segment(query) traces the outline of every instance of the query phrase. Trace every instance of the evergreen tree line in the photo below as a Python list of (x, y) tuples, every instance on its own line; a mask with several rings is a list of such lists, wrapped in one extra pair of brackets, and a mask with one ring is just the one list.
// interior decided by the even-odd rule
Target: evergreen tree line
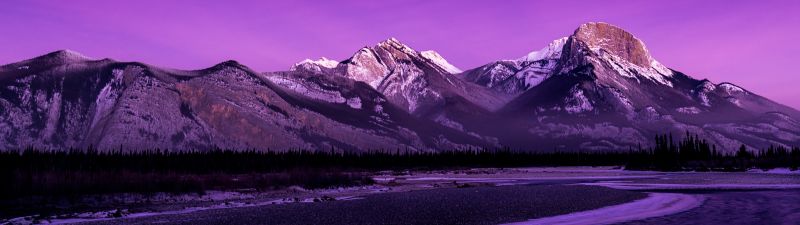
[(179, 152), (164, 150), (154, 150), (130, 152), (118, 151), (98, 151), (94, 149), (70, 149), (66, 151), (48, 151), (29, 148), (16, 151), (0, 151), (0, 167), (1, 171), (22, 170), (38, 171), (49, 170), (167, 172), (215, 173), (280, 172), (294, 170), (313, 170), (328, 169), (370, 171), (381, 170), (430, 169), (485, 167), (566, 166), (625, 166), (629, 169), (670, 171), (685, 170), (714, 170), (739, 171), (754, 168), (765, 169), (779, 167), (797, 168), (800, 163), (800, 148), (795, 147), (773, 146), (760, 150), (750, 151), (743, 145), (736, 151), (724, 151), (696, 135), (687, 133), (682, 140), (675, 141), (671, 134), (655, 136), (655, 146), (648, 148), (639, 146), (628, 151), (608, 151), (544, 152), (507, 149), (474, 149), (434, 152), (415, 152), (403, 150), (375, 150), (360, 152), (333, 150), (313, 151), (299, 150), (279, 152), (273, 151), (244, 151), (222, 150)]
[(155, 150), (130, 152), (118, 151), (98, 151), (92, 148), (57, 151), (33, 149), (10, 151), (0, 151), (0, 184), (0, 199), (19, 196), (130, 192), (197, 191), (212, 189), (270, 188), (298, 185), (311, 188), (371, 183), (370, 172), (385, 170), (424, 170), (487, 167), (501, 168), (543, 166), (623, 166), (630, 170), (684, 171), (742, 171), (754, 168), (765, 169), (784, 167), (796, 169), (800, 166), (800, 147), (773, 146), (759, 150), (749, 150), (744, 144), (736, 151), (723, 150), (696, 135), (687, 133), (682, 140), (674, 140), (672, 134), (655, 136), (655, 145), (649, 148), (637, 147), (626, 151), (604, 152), (553, 152), (526, 151), (507, 149), (474, 149), (434, 152), (413, 152), (399, 149), (358, 152), (336, 150), (318, 151), (243, 151), (221, 150), (182, 152)]
[(6, 151), (0, 153), (0, 185), (0, 208), (0, 212), (12, 210), (4, 207), (3, 200), (31, 196), (79, 196), (85, 194), (95, 194), (128, 192), (139, 193), (172, 192), (202, 192), (206, 190), (251, 189), (262, 190), (296, 185), (308, 188), (347, 186), (372, 183), (371, 172), (382, 170), (433, 169), (479, 167), (564, 166), (591, 165), (623, 165), (625, 153), (550, 153), (544, 154), (520, 152), (503, 149), (494, 151), (476, 150), (415, 153), (400, 150), (390, 151), (345, 152), (339, 151), (298, 151), (276, 152), (214, 150), (205, 152), (174, 152), (162, 150), (155, 150), (136, 152), (99, 152), (92, 149), (83, 150), (53, 151), (28, 149), (20, 151)]
[(643, 170), (678, 171), (684, 170), (701, 171), (742, 171), (753, 168), (768, 169), (779, 167), (784, 167), (796, 170), (800, 164), (800, 148), (796, 147), (790, 148), (783, 146), (771, 146), (766, 149), (751, 151), (743, 144), (735, 151), (719, 151), (717, 146), (698, 136), (687, 132), (684, 139), (676, 142), (671, 134), (665, 135), (656, 135), (655, 140), (655, 145), (648, 149), (640, 149), (631, 152), (631, 160), (626, 163), (626, 169)]
[(20, 151), (8, 151), (0, 153), (0, 167), (4, 170), (61, 170), (106, 171), (163, 172), (220, 173), (281, 172), (299, 170), (326, 170), (331, 169), (353, 171), (403, 170), (412, 169), (437, 169), (487, 167), (561, 166), (609, 166), (626, 165), (630, 152), (554, 152), (542, 153), (510, 150), (506, 149), (488, 150), (484, 149), (434, 152), (385, 151), (347, 152), (331, 150), (327, 151), (309, 151), (301, 150), (281, 152), (265, 151), (246, 151), (214, 150), (202, 152), (173, 152), (162, 150), (155, 150), (132, 152), (98, 152), (93, 150), (43, 151), (31, 149)]

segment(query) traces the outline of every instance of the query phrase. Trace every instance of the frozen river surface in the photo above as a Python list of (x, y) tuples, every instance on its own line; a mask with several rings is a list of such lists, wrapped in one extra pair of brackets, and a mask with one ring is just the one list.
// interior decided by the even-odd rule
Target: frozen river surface
[(485, 170), (453, 172), (449, 171), (401, 175), (387, 175), (375, 177), (381, 184), (399, 191), (359, 196), (355, 200), (312, 203), (305, 203), (213, 209), (174, 214), (153, 214), (153, 216), (94, 221), (85, 221), (92, 224), (391, 224), (611, 224), (800, 224), (800, 174), (752, 173), (682, 173), (636, 172), (608, 169), (578, 168), (532, 168), (499, 171)]

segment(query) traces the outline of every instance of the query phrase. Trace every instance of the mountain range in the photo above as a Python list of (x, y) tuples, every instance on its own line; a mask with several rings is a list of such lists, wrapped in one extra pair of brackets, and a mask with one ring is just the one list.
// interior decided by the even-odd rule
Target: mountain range
[(800, 146), (800, 112), (729, 83), (718, 83), (695, 78), (663, 65), (651, 56), (643, 42), (621, 28), (605, 23), (588, 23), (582, 25), (572, 34), (517, 59), (490, 62), (480, 67), (462, 71), (434, 51), (417, 51), (393, 38), (358, 50), (350, 58), (338, 61), (325, 58), (298, 62), (286, 71), (258, 72), (234, 61), (227, 61), (205, 69), (189, 71), (164, 68), (138, 62), (120, 62), (110, 59), (93, 59), (72, 51), (64, 50), (0, 67), (0, 149), (17, 149), (29, 147), (45, 149), (86, 148), (132, 151), (151, 149), (192, 150), (223, 149), (273, 151), (337, 149), (343, 151), (428, 151), (507, 148), (530, 151), (591, 151), (624, 150), (641, 145), (648, 146), (655, 135), (670, 133), (680, 137), (687, 132), (698, 135), (725, 150), (731, 151), (743, 144), (751, 148), (763, 148), (770, 145)]

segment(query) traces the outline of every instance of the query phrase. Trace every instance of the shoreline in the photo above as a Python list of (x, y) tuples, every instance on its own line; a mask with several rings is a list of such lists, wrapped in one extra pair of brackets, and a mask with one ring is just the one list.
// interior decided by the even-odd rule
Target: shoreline
[(592, 186), (548, 185), (518, 185), (514, 186), (474, 186), (463, 188), (452, 187), (365, 195), (350, 201), (334, 201), (310, 203), (298, 203), (279, 205), (269, 205), (223, 209), (212, 209), (187, 213), (88, 222), (80, 224), (146, 224), (163, 221), (181, 221), (175, 224), (262, 224), (258, 221), (269, 221), (269, 224), (327, 224), (331, 225), (344, 224), (353, 225), (366, 224), (494, 224), (521, 221), (533, 216), (538, 217), (553, 216), (601, 208), (646, 198), (646, 194), (635, 192)]
[[(317, 203), (353, 201), (362, 201), (366, 198), (371, 198), (377, 194), (403, 194), (417, 192), (457, 192), (465, 190), (481, 190), (485, 188), (495, 188), (521, 186), (537, 187), (542, 186), (557, 186), (561, 187), (580, 186), (587, 188), (598, 187), (633, 193), (657, 192), (648, 194), (648, 198), (658, 197), (653, 204), (668, 201), (666, 197), (683, 198), (679, 203), (686, 205), (692, 199), (679, 194), (683, 191), (699, 189), (713, 191), (755, 190), (770, 189), (800, 189), (800, 176), (793, 174), (757, 173), (747, 172), (712, 173), (628, 171), (606, 167), (538, 167), (532, 168), (499, 169), (495, 168), (431, 171), (409, 171), (402, 173), (378, 173), (374, 175), (375, 185), (341, 188), (308, 190), (292, 188), (265, 193), (250, 193), (220, 192), (201, 201), (196, 198), (184, 198), (180, 201), (167, 204), (157, 203), (137, 209), (133, 208), (127, 209), (120, 218), (115, 218), (115, 210), (75, 213), (44, 218), (30, 218), (19, 217), (6, 222), (20, 222), (36, 220), (53, 223), (82, 222), (97, 222), (126, 220), (169, 215), (180, 216), (191, 214), (205, 214), (199, 211), (212, 212), (230, 210), (234, 211), (273, 206), (293, 208), (300, 207), (318, 207), (303, 204), (313, 205)], [(558, 217), (560, 215), (540, 215), (535, 213), (517, 220), (524, 222), (542, 216)], [(602, 208), (614, 209), (614, 205), (599, 205), (595, 210)], [(584, 213), (580, 211), (569, 211), (562, 215)], [(665, 215), (658, 214), (636, 219), (644, 219)], [(615, 202), (619, 205), (632, 204), (635, 202)], [(662, 213), (674, 211), (659, 210)], [(463, 198), (473, 198), (471, 194)]]
[(520, 222), (504, 224), (503, 225), (587, 225), (612, 224), (640, 220), (670, 215), (690, 210), (700, 206), (705, 201), (705, 197), (698, 195), (667, 193), (649, 193), (647, 198), (642, 199), (622, 204), (609, 206), (597, 209), (555, 216), (536, 219)]

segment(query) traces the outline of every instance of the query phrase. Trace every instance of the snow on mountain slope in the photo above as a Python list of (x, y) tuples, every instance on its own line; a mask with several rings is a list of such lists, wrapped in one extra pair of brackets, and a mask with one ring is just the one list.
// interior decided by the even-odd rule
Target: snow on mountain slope
[(0, 66), (0, 148), (54, 148), (94, 146), (105, 149), (208, 149), (213, 148), (286, 150), (291, 149), (405, 149), (417, 151), (507, 147), (530, 151), (623, 150), (640, 145), (647, 146), (656, 134), (672, 133), (679, 137), (687, 131), (701, 136), (724, 150), (733, 150), (743, 143), (752, 149), (774, 145), (800, 146), (800, 112), (760, 96), (737, 85), (700, 80), (667, 68), (652, 57), (641, 40), (618, 27), (603, 23), (589, 23), (579, 26), (572, 35), (554, 41), (542, 49), (515, 60), (501, 60), (462, 72), (434, 51), (419, 52), (393, 38), (358, 50), (349, 58), (340, 62), (324, 58), (299, 62), (288, 71), (257, 73), (234, 61), (227, 61), (203, 70), (188, 71), (160, 68), (140, 63), (117, 62), (109, 59), (94, 60), (71, 51), (60, 51), (17, 63)]
[[(736, 144), (744, 143), (752, 147), (773, 144), (798, 145), (797, 138), (800, 134), (795, 132), (800, 127), (766, 125), (771, 124), (794, 124), (773, 116), (768, 123), (761, 117), (764, 113), (775, 112), (787, 115), (798, 115), (797, 111), (748, 92), (737, 86), (725, 83), (717, 85), (706, 80), (698, 80), (681, 73), (670, 70), (653, 59), (641, 41), (618, 27), (603, 23), (589, 23), (580, 26), (569, 38), (565, 44), (560, 58), (550, 76), (538, 85), (520, 93), (518, 97), (505, 106), (501, 112), (521, 120), (528, 120), (528, 133), (544, 141), (550, 141), (560, 138), (581, 142), (572, 148), (597, 149), (614, 149), (648, 141), (649, 137), (661, 133), (671, 132), (681, 134), (687, 131), (700, 134), (715, 143), (733, 149)], [(610, 137), (598, 133), (597, 127), (612, 130), (626, 130), (625, 135)], [(531, 139), (531, 136), (521, 136), (516, 139)]]
[[(588, 23), (580, 26), (571, 36), (557, 39), (541, 50), (532, 52), (522, 58), (515, 60), (497, 61), (472, 70), (467, 71), (461, 76), (467, 80), (491, 88), (500, 93), (515, 95), (536, 86), (546, 79), (558, 74), (567, 73), (571, 70), (589, 63), (596, 65), (601, 65), (610, 71), (604, 73), (610, 79), (617, 79), (618, 76), (639, 81), (647, 80), (670, 86), (669, 77), (673, 75), (671, 70), (661, 64), (650, 55), (643, 42), (631, 34), (615, 26), (604, 23)], [(583, 58), (583, 56), (590, 53), (593, 57)], [(587, 52), (570, 52), (574, 50)], [(573, 58), (572, 54), (578, 56)]]
[[(0, 140), (1, 149), (19, 149), (27, 147), (54, 149), (95, 147), (102, 150), (145, 150), (154, 148), (177, 150), (204, 150), (218, 148), (237, 150), (251, 149), (284, 151), (291, 149), (325, 150), (333, 148), (349, 150), (402, 149), (412, 151), (432, 151), (438, 149), (457, 149), (484, 146), (485, 142), (480, 139), (437, 124), (418, 119), (386, 101), (382, 95), (365, 85), (348, 80), (330, 80), (323, 76), (301, 77), (264, 76), (232, 60), (203, 70), (185, 71), (158, 68), (139, 63), (116, 62), (109, 60), (62, 60), (62, 53), (58, 52), (19, 63), (2, 66), (0, 85)], [(8, 69), (26, 66), (32, 70), (12, 70)]]
[(486, 110), (493, 110), (499, 108), (506, 100), (497, 96), (492, 95), (487, 89), (462, 81), (450, 73), (459, 70), (448, 63), (437, 53), (430, 51), (420, 53), (393, 38), (391, 38), (372, 47), (365, 47), (357, 52), (350, 58), (341, 62), (337, 68), (337, 74), (358, 81), (363, 81), (387, 96), (390, 102), (402, 107), (415, 114), (427, 114), (433, 111), (440, 111), (442, 106), (447, 105), (449, 101), (462, 101), (466, 104), (473, 104)]
[[(480, 115), (484, 115), (499, 108), (508, 101), (507, 97), (494, 95), (491, 91), (483, 87), (464, 81), (452, 74), (459, 70), (450, 64), (436, 52), (431, 51), (419, 52), (404, 44), (393, 37), (370, 47), (365, 47), (356, 52), (350, 59), (342, 60), (334, 70), (323, 70), (323, 74), (364, 82), (385, 96), (388, 102), (401, 108), (421, 119), (427, 119), (448, 127), (467, 133), (472, 132), (475, 127), (474, 123), (480, 123)], [(490, 139), (474, 133), (470, 135), (493, 143)], [(302, 73), (316, 73), (297, 70)]]
[(376, 89), (384, 77), (390, 72), (386, 65), (382, 64), (377, 55), (372, 49), (365, 47), (356, 52), (351, 58), (340, 63), (339, 68), (345, 68), (341, 71), (342, 75), (354, 80), (364, 82)]
[(320, 73), (324, 70), (328, 70), (333, 69), (337, 67), (339, 63), (338, 61), (332, 60), (323, 57), (317, 60), (306, 59), (300, 62), (293, 64), (289, 71), (304, 70)]
[(420, 52), (420, 56), (428, 60), (433, 64), (437, 66), (447, 72), (453, 74), (457, 74), (462, 72), (463, 71), (456, 67), (451, 64), (440, 55), (436, 52), (432, 50), (427, 50), (429, 51), (424, 51)]
[(529, 89), (537, 85), (551, 76), (561, 56), (562, 49), (568, 38), (564, 37), (554, 41), (544, 48), (538, 51), (534, 51), (525, 56), (515, 60), (504, 60), (491, 63), (475, 69), (469, 70), (460, 75), (462, 78), (471, 82), (490, 88), (499, 93), (514, 95)]
[(610, 68), (613, 72), (609, 71), (607, 76), (602, 78), (617, 79), (617, 76), (622, 76), (629, 79), (633, 79), (639, 82), (644, 79), (670, 86), (672, 85), (668, 78), (672, 76), (672, 71), (668, 69), (657, 61), (650, 55), (643, 42), (631, 34), (618, 27), (605, 23), (588, 23), (580, 26), (571, 37), (570, 49), (569, 53), (574, 54), (578, 57), (581, 57), (587, 53), (580, 53), (575, 51), (590, 51), (592, 56), (584, 59), (568, 59), (563, 65), (558, 73), (565, 73), (577, 66), (583, 65), (578, 61), (573, 60), (583, 60), (588, 59), (596, 66), (603, 63), (605, 67)]
[(517, 64), (521, 66), (520, 71), (516, 72), (514, 76), (517, 79), (521, 79), (525, 81), (525, 88), (528, 89), (537, 85), (550, 76), (558, 61), (561, 57), (562, 50), (568, 38), (564, 37), (565, 38), (558, 39), (554, 41), (546, 47), (538, 51), (532, 52), (522, 58), (517, 60)]
[(544, 60), (557, 60), (561, 57), (561, 53), (564, 45), (568, 39), (568, 36), (552, 41), (549, 45), (542, 49), (537, 51), (534, 51), (523, 57), (517, 60), (520, 61), (527, 61), (534, 62)]

